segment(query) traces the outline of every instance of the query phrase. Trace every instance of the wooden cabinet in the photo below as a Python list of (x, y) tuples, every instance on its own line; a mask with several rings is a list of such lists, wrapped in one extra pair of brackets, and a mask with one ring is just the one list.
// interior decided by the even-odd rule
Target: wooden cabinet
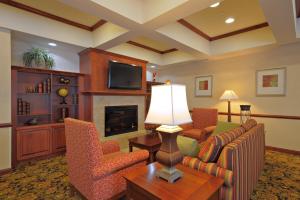
[(52, 152), (54, 153), (58, 152), (65, 151), (66, 147), (65, 130), (64, 126), (53, 126), (52, 131)]
[(24, 160), (40, 156), (46, 155), (51, 153), (51, 128), (49, 127), (43, 127), (41, 128), (28, 128), (17, 131), (17, 159), (20, 160)]
[(65, 131), (64, 124), (45, 124), (47, 125), (30, 126), (20, 127), (16, 129), (17, 141), (17, 160), (20, 161), (26, 160), (42, 156), (46, 156), (60, 152), (64, 152), (66, 148)]

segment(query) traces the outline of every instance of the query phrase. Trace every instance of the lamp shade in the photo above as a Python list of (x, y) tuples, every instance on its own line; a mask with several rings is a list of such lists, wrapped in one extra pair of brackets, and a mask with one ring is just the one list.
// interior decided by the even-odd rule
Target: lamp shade
[(229, 100), (227, 101), (238, 99), (238, 97), (234, 91), (232, 90), (225, 90), (225, 92), (223, 94), (220, 98), (220, 100)]
[(154, 124), (158, 124), (165, 125), (174, 126), (187, 123), (192, 122), (189, 111), (187, 103), (186, 94), (186, 89), (185, 85), (171, 84), (152, 86), (152, 90), (151, 101), (149, 111), (145, 121), (145, 123)]

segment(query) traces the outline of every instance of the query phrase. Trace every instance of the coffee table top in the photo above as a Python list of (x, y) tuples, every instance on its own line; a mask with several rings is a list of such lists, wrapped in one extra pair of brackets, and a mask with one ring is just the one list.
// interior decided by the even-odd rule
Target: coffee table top
[(210, 198), (223, 184), (224, 180), (193, 169), (187, 167), (180, 164), (175, 167), (180, 170), (184, 173), (183, 177), (178, 180), (174, 183), (169, 183), (155, 176), (155, 172), (162, 167), (159, 163), (155, 162), (146, 166), (141, 167), (134, 171), (126, 174), (124, 177), (127, 181), (134, 184), (143, 189), (149, 193), (160, 199), (175, 199), (173, 200), (186, 199), (193, 200), (206, 199)]
[(156, 145), (160, 145), (161, 143), (161, 141), (159, 137), (158, 133), (153, 133), (151, 134), (147, 134), (142, 136), (131, 138), (128, 140), (130, 144), (137, 145), (141, 145), (151, 147)]

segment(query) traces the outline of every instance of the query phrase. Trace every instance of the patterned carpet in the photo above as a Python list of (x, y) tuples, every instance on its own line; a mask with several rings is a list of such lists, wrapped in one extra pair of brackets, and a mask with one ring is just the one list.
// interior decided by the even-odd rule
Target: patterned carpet
[[(76, 196), (72, 196), (68, 182), (67, 170), (66, 165), (66, 161), (64, 156), (60, 156), (46, 160), (34, 162), (23, 166), (19, 166), (15, 172), (0, 177), (0, 200), (10, 200), (15, 199), (30, 200), (53, 199), (57, 200), (62, 199), (71, 199), (76, 200), (81, 198)], [(266, 151), (266, 163), (264, 171), (255, 190), (252, 195), (251, 199), (256, 200), (277, 200), (275, 199), (282, 200), (286, 199), (289, 200), (300, 199), (300, 156), (296, 156), (270, 151)]]

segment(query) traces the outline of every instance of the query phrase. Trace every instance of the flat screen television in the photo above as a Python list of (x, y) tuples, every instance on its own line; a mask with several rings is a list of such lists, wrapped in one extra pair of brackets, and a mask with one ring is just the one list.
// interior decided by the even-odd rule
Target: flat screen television
[(130, 89), (134, 90), (143, 88), (142, 87), (142, 67), (140, 66), (133, 66), (128, 64), (110, 61), (109, 60), (108, 69), (108, 88), (113, 89)]

